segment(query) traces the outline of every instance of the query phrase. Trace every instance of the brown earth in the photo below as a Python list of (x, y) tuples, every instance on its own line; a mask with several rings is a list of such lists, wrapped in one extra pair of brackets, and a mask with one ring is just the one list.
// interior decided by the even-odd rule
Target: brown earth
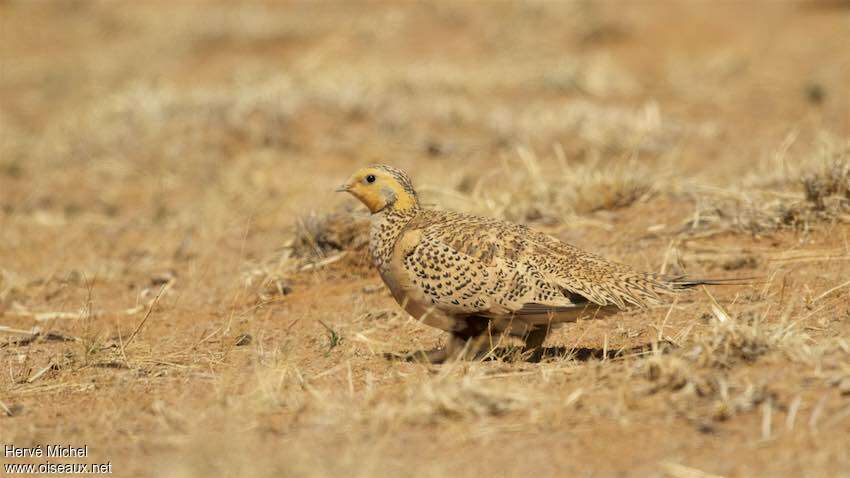
[[(0, 443), (24, 447), (51, 444), (89, 445), (84, 460), (52, 458), (50, 462), (111, 463), (117, 476), (850, 476), (850, 5), (845, 1), (775, 2), (376, 3), (36, 2), (0, 0)], [(429, 204), (521, 220), (584, 248), (643, 269), (709, 277), (756, 277), (753, 285), (697, 291), (666, 307), (566, 326), (547, 340), (549, 357), (542, 365), (497, 358), (434, 367), (384, 359), (384, 353), (437, 347), (446, 337), (405, 317), (368, 266), (362, 246), (365, 212), (350, 199), (330, 192), (355, 169), (376, 160), (408, 169)]]

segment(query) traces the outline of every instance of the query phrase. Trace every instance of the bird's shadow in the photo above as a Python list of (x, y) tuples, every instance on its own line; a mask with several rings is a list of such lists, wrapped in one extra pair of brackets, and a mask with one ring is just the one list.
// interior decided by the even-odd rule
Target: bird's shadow
[[(630, 357), (647, 356), (657, 349), (659, 353), (667, 353), (674, 345), (668, 342), (659, 342), (655, 346), (651, 343), (625, 348), (615, 349), (608, 349), (589, 347), (569, 347), (563, 346), (543, 347), (541, 360), (548, 361), (575, 361), (584, 362), (608, 360)], [(471, 360), (520, 362), (529, 360), (530, 352), (523, 353), (522, 347), (508, 345), (496, 347), (479, 353)], [(407, 361), (418, 361), (422, 357), (432, 352), (440, 350), (439, 346), (433, 349), (420, 351), (384, 354), (388, 360)]]

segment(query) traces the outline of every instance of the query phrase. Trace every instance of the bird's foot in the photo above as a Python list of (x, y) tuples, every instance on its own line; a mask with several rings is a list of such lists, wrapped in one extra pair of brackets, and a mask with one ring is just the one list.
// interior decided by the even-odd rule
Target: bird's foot
[(453, 333), (446, 344), (444, 348), (425, 351), (417, 351), (405, 354), (386, 354), (387, 358), (406, 361), (433, 364), (440, 364), (454, 360), (475, 359), (480, 353), (486, 349), (486, 345), (489, 341), (487, 336), (483, 335), (471, 337)]
[(543, 359), (544, 353), (544, 348), (542, 347), (531, 348), (525, 347), (522, 351), (521, 358), (528, 362), (533, 363), (539, 363)]
[(435, 349), (433, 350), (422, 350), (404, 353), (388, 353), (384, 354), (384, 357), (389, 360), (413, 362), (433, 364), (441, 364), (453, 357), (447, 349)]

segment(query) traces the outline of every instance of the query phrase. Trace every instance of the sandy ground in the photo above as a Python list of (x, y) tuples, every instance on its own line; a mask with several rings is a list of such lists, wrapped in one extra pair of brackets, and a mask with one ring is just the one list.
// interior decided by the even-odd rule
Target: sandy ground
[[(848, 2), (618, 2), (428, 3), (36, 2), (0, 0), (0, 443), (18, 447), (89, 446), (85, 459), (0, 457), (7, 463), (109, 463), (117, 476), (666, 476), (671, 477), (850, 476), (850, 9)], [(433, 366), (387, 360), (383, 354), (439, 347), (446, 336), (406, 318), (370, 268), (363, 249), (365, 209), (331, 190), (358, 167), (376, 161), (408, 169), (427, 204), (521, 221), (586, 249), (642, 269), (711, 277), (755, 277), (753, 285), (697, 291), (666, 307), (569, 325), (547, 340), (548, 359), (540, 365), (498, 358)]]

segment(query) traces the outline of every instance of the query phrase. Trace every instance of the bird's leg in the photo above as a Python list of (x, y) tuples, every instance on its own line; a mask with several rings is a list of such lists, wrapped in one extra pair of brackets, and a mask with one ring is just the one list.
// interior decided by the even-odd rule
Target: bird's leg
[(488, 333), (489, 319), (482, 317), (467, 317), (457, 321), (457, 328), (451, 332), (451, 335), (444, 349), (425, 352), (424, 357), (427, 361), (434, 364), (443, 363), (449, 360), (468, 358), (474, 359), (479, 352), (489, 343), (489, 335)]
[(457, 322), (458, 328), (453, 331), (445, 350), (448, 355), (447, 358), (453, 358), (462, 359), (464, 358), (473, 359), (488, 345), (490, 336), (489, 332), (490, 320), (485, 317), (467, 317)]
[(452, 357), (451, 351), (449, 346), (444, 348), (435, 350), (419, 351), (411, 353), (406, 356), (406, 360), (413, 362), (420, 362), (434, 364), (441, 364), (448, 360)]
[(452, 348), (455, 350), (454, 357), (460, 359), (475, 359), (482, 351), (486, 350), (490, 342), (490, 338), (489, 334), (485, 332), (473, 336), (453, 334), (447, 349)]
[(431, 363), (429, 364), (441, 364), (451, 360), (462, 358), (464, 356), (473, 357), (480, 349), (482, 341), (482, 336), (472, 337), (456, 332), (452, 332), (447, 344), (443, 348), (434, 350), (413, 352), (405, 357), (408, 361)]
[(542, 346), (548, 334), (549, 330), (548, 325), (543, 327), (538, 327), (531, 330), (525, 337), (525, 344), (523, 350), (523, 355), (530, 353), (528, 360), (530, 362), (538, 362), (542, 359), (544, 350)]
[(490, 336), (489, 331), (490, 320), (484, 317), (470, 316), (458, 322), (459, 328), (452, 332), (452, 337), (446, 349), (454, 353), (455, 358), (468, 358), (472, 359), (488, 345)]
[(482, 317), (467, 317), (457, 322), (457, 328), (451, 332), (450, 338), (443, 349), (415, 352), (402, 357), (409, 361), (420, 361), (435, 364), (440, 364), (450, 360), (466, 358), (472, 359), (490, 343), (490, 336), (488, 332), (489, 319)]

